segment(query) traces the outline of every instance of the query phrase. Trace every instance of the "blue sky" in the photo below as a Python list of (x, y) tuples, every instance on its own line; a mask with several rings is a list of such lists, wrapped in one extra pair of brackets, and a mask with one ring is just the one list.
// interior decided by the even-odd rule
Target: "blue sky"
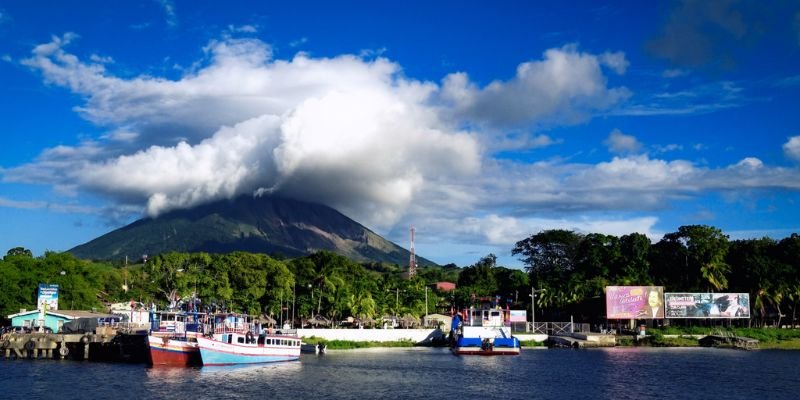
[(515, 242), (541, 230), (558, 228), (621, 235), (640, 231), (655, 240), (685, 224), (716, 225), (733, 239), (766, 236), (781, 238), (800, 231), (800, 112), (800, 3), (786, 1), (548, 2), (305, 2), (301, 5), (161, 0), (136, 2), (53, 2), (13, 1), (0, 3), (0, 118), (3, 122), (0, 152), (0, 250), (23, 245), (37, 253), (66, 250), (142, 217), (244, 194), (271, 193), (327, 204), (407, 248), (409, 226), (416, 226), (416, 252), (437, 262), (470, 265), (489, 253), (497, 254), (500, 265), (520, 266), (510, 254)]

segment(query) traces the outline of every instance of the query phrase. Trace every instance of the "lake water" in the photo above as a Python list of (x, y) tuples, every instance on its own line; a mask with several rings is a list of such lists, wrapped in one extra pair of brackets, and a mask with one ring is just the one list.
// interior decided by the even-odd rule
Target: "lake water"
[(435, 399), (668, 399), (800, 399), (800, 351), (746, 351), (699, 348), (617, 348), (580, 350), (558, 349), (523, 350), (521, 355), (504, 357), (452, 356), (447, 349), (412, 348), (333, 351), (321, 356), (303, 355), (300, 362), (241, 367), (169, 368), (149, 368), (143, 365), (37, 360), (0, 360), (0, 384), (4, 399), (247, 399), (264, 398), (309, 400), (316, 399)]

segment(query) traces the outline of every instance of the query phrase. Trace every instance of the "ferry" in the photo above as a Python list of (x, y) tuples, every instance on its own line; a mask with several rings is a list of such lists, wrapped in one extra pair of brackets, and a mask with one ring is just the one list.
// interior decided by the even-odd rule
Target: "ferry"
[(462, 320), (461, 314), (457, 314), (453, 320), (451, 328), (451, 350), (454, 354), (461, 355), (519, 355), (521, 346), (519, 340), (511, 335), (511, 328), (505, 324), (504, 311), (499, 308), (470, 308), (466, 313), (467, 318)]
[(204, 330), (202, 320), (207, 318), (205, 314), (179, 311), (151, 312), (151, 328), (148, 337), (148, 344), (150, 356), (150, 364), (154, 366), (198, 366), (202, 365), (201, 357), (198, 346), (197, 337), (202, 336)]
[(259, 331), (246, 321), (245, 317), (237, 316), (231, 316), (225, 317), (215, 316), (214, 331), (210, 336), (197, 336), (197, 342), (201, 356), (203, 366), (212, 366), (279, 362), (299, 360), (301, 351), (301, 338), (293, 334), (274, 334), (268, 330)]

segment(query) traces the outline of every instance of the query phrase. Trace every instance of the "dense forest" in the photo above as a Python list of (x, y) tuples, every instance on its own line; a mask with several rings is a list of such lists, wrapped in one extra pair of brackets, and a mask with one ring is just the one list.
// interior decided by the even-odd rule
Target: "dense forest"
[[(654, 243), (645, 235), (634, 233), (620, 237), (593, 233), (588, 235), (566, 230), (545, 230), (517, 242), (511, 253), (524, 262), (525, 270), (498, 266), (492, 253), (464, 268), (452, 264), (420, 268), (416, 276), (408, 280), (406, 266), (374, 263), (361, 264), (326, 251), (290, 260), (245, 252), (223, 254), (167, 253), (126, 265), (122, 262), (97, 262), (78, 259), (67, 253), (48, 252), (38, 258), (22, 247), (11, 249), (0, 263), (0, 312), (4, 316), (35, 307), (37, 287), (40, 282), (60, 285), (60, 309), (101, 309), (109, 303), (134, 300), (146, 304), (155, 303), (161, 308), (198, 298), (203, 308), (271, 315), (275, 320), (307, 319), (316, 314), (337, 321), (351, 316), (367, 322), (389, 314), (416, 319), (427, 312), (449, 313), (452, 306), (460, 307), (499, 297), (502, 304), (515, 309), (530, 309), (531, 291), (535, 287), (537, 320), (564, 321), (573, 316), (576, 321), (599, 322), (605, 318), (604, 287), (611, 285), (660, 285), (668, 292), (741, 292), (750, 294), (753, 325), (795, 324), (800, 296), (800, 235), (796, 234), (778, 241), (770, 238), (731, 240), (720, 230), (708, 225), (683, 226)], [(441, 281), (457, 282), (455, 292), (438, 292), (432, 285)]]

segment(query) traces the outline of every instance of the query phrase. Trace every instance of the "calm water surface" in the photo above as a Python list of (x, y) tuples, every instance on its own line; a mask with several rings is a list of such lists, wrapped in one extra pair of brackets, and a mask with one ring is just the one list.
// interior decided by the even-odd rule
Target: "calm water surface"
[(582, 350), (524, 350), (519, 357), (452, 356), (446, 349), (383, 349), (332, 351), (322, 356), (304, 355), (299, 362), (242, 367), (170, 368), (150, 368), (140, 365), (34, 360), (0, 361), (0, 386), (5, 399), (244, 399), (265, 398), (288, 399), (372, 399), (376, 398), (437, 399), (702, 399), (800, 399), (800, 352), (782, 351), (744, 351), (697, 348), (686, 349), (622, 348)]

